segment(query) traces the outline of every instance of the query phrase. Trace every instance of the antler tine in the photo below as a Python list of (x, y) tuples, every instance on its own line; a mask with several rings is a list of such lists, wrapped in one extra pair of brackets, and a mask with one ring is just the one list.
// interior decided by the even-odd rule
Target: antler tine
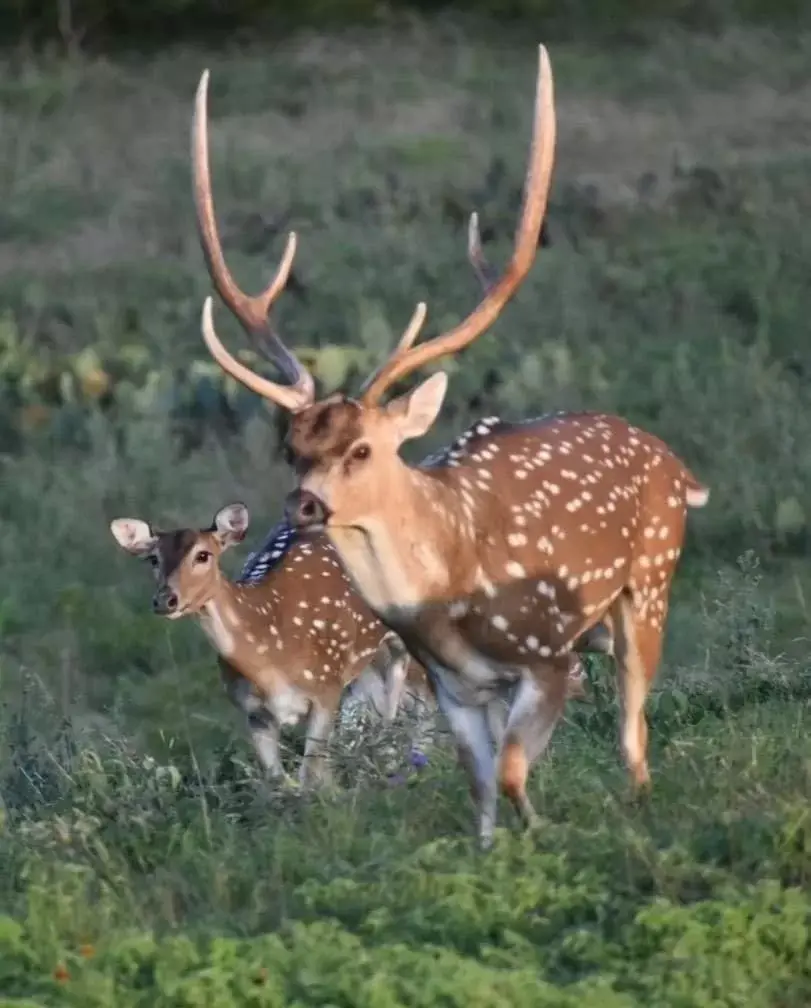
[[(280, 346), (283, 354), (286, 353), (286, 349), (269, 315), (265, 319), (264, 331), (251, 333), (254, 349), (272, 364), (284, 371), (284, 365), (280, 357)], [(278, 270), (272, 284), (274, 288), (282, 275), (283, 279), (279, 292), (285, 287), (290, 267), (287, 261), (292, 264), (293, 256), (290, 252), (291, 248), (290, 238), (295, 237), (295, 233), (291, 232)], [(295, 250), (295, 243), (291, 249)]]
[[(239, 288), (226, 264), (219, 237), (212, 197), (208, 144), (207, 101), (209, 70), (204, 70), (196, 92), (192, 131), (192, 155), (195, 201), (201, 244), (210, 276), (217, 292), (252, 339), (263, 339), (268, 353), (291, 386), (285, 387), (255, 376), (264, 390), (259, 394), (290, 409), (300, 409), (314, 401), (314, 381), (309, 372), (276, 334), (269, 322), (270, 309), (286, 285), (296, 250), (297, 240), (295, 232), (289, 232), (287, 243), (274, 277), (264, 291), (254, 296), (247, 295)], [(204, 335), (208, 346), (221, 367), (248, 387), (254, 387), (245, 380), (246, 369), (239, 364), (239, 375), (232, 370), (230, 362), (238, 363), (224, 348), (215, 334), (210, 306), (208, 312), (208, 334), (205, 325), (206, 309), (204, 308)], [(214, 353), (213, 346), (218, 346), (218, 353)]]
[[(425, 321), (427, 310), (426, 302), (419, 302), (416, 307), (408, 324), (395, 348), (390, 356), (389, 360), (397, 358), (408, 351), (417, 339)], [(362, 397), (367, 388), (378, 378), (383, 368), (387, 366), (388, 361), (367, 378), (362, 387), (360, 393)]]
[(209, 295), (204, 301), (201, 319), (201, 331), (208, 350), (220, 368), (251, 391), (273, 402), (292, 413), (296, 413), (311, 403), (312, 399), (306, 399), (299, 387), (280, 385), (257, 374), (237, 360), (224, 346), (217, 335), (213, 325), (212, 308), (212, 299)]
[(364, 390), (363, 401), (366, 406), (374, 406), (392, 384), (430, 361), (446, 355), (457, 353), (471, 343), (495, 321), (502, 309), (528, 273), (536, 255), (538, 240), (546, 208), (553, 167), (556, 131), (552, 72), (546, 48), (540, 45), (532, 145), (525, 184), (524, 203), (521, 220), (516, 235), (513, 255), (504, 273), (489, 289), (476, 309), (458, 325), (449, 331), (404, 353), (392, 355)]
[(468, 228), (468, 259), (486, 295), (497, 280), (497, 275), (494, 269), (484, 256), (480, 234), (478, 213), (474, 211), (471, 215)]
[(414, 312), (395, 350), (395, 354), (399, 355), (408, 351), (417, 339), (424, 324), (427, 312), (427, 306), (425, 302), (419, 302), (416, 307)]

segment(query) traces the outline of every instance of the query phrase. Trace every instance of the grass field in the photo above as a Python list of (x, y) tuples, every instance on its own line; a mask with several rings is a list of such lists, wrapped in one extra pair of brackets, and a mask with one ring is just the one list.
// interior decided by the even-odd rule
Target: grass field
[[(453, 1006), (775, 1006), (811, 1004), (811, 857), (808, 622), (808, 504), (811, 487), (810, 285), (811, 37), (734, 32), (711, 40), (670, 34), (646, 50), (553, 49), (560, 137), (548, 237), (529, 281), (492, 331), (452, 366), (450, 405), (440, 431), (414, 450), (423, 454), (478, 415), (525, 416), (564, 406), (613, 409), (665, 438), (713, 490), (707, 509), (690, 515), (689, 544), (677, 581), (663, 667), (650, 706), (653, 797), (642, 805), (629, 799), (617, 739), (617, 707), (610, 667), (594, 662), (590, 703), (573, 703), (532, 783), (533, 800), (549, 824), (536, 838), (520, 837), (507, 810), (494, 852), (478, 855), (471, 836), (472, 810), (452, 753), (441, 744), (427, 769), (400, 788), (387, 787), (374, 752), (338, 739), (335, 757), (352, 783), (336, 795), (268, 802), (257, 795), (252, 752), (218, 685), (214, 660), (195, 626), (163, 624), (150, 614), (150, 578), (117, 550), (107, 525), (127, 513), (163, 523), (205, 524), (222, 504), (242, 498), (252, 510), (249, 549), (277, 516), (286, 481), (272, 416), (258, 408), (233, 435), (199, 416), (200, 445), (182, 444), (162, 377), (205, 373), (198, 314), (208, 286), (194, 227), (187, 158), (191, 103), (201, 69), (210, 66), (212, 158), (218, 214), (232, 267), (248, 289), (259, 289), (293, 227), (301, 237), (293, 283), (280, 308), (280, 327), (296, 346), (320, 351), (325, 388), (342, 381), (353, 360), (371, 365), (393, 342), (418, 299), (429, 302), (429, 332), (460, 317), (479, 294), (464, 257), (467, 213), (478, 208), (491, 260), (504, 260), (517, 213), (532, 105), (536, 38), (476, 36), (455, 20), (214, 52), (180, 49), (147, 58), (53, 60), (17, 53), (0, 62), (1, 170), (6, 198), (0, 208), (0, 374), (14, 377), (0, 408), (0, 796), (0, 1006)], [(104, 408), (50, 406), (37, 380), (19, 382), (21, 358), (46, 364), (92, 347), (102, 359), (126, 347), (143, 354), (155, 374)], [(218, 306), (218, 329), (236, 345), (239, 331)]]

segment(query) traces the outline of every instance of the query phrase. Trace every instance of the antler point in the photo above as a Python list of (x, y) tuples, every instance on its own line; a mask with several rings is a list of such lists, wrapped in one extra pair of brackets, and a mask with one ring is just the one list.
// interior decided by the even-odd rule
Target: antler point
[(473, 211), (470, 216), (468, 227), (468, 242), (469, 248), (472, 248), (479, 244), (479, 216), (477, 212)]

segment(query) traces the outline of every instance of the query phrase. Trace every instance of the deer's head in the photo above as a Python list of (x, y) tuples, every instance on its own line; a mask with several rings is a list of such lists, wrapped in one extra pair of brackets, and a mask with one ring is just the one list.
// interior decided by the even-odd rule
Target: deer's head
[(163, 532), (153, 530), (149, 523), (140, 519), (121, 518), (111, 521), (111, 532), (120, 546), (131, 555), (148, 560), (153, 570), (157, 587), (152, 599), (153, 610), (156, 614), (173, 619), (199, 612), (216, 594), (222, 576), (219, 567), (219, 558), (223, 551), (240, 542), (246, 534), (250, 516), (244, 504), (234, 502), (218, 511), (210, 527), (199, 530), (187, 528)]
[(446, 374), (439, 372), (421, 384), (409, 394), (392, 400), (384, 406), (370, 408), (344, 396), (334, 396), (313, 405), (292, 418), (287, 439), (287, 450), (300, 485), (288, 498), (287, 509), (290, 520), (299, 527), (323, 525), (363, 526), (367, 518), (392, 505), (392, 496), (402, 465), (398, 450), (405, 441), (422, 436), (433, 424), (441, 407), (447, 385)]
[(494, 277), (482, 254), (476, 214), (470, 220), (468, 255), (485, 292), (477, 308), (456, 327), (423, 344), (415, 345), (426, 316), (425, 304), (419, 304), (397, 347), (383, 366), (367, 380), (357, 400), (337, 394), (316, 402), (313, 377), (274, 331), (269, 316), (273, 304), (285, 286), (296, 250), (296, 235), (291, 233), (275, 276), (264, 292), (252, 297), (240, 290), (227, 267), (220, 244), (212, 200), (207, 137), (207, 102), (208, 70), (203, 73), (197, 92), (192, 141), (195, 197), (201, 240), (211, 278), (218, 294), (285, 379), (284, 385), (263, 377), (243, 365), (223, 346), (214, 329), (211, 297), (205, 300), (201, 328), (209, 351), (224, 371), (248, 388), (291, 413), (287, 449), (298, 483), (288, 500), (288, 513), (297, 526), (362, 527), (366, 517), (397, 506), (396, 495), (404, 465), (398, 452), (403, 442), (426, 434), (439, 414), (448, 384), (446, 374), (438, 371), (407, 394), (383, 404), (384, 394), (397, 382), (433, 360), (459, 352), (488, 328), (526, 276), (536, 254), (547, 202), (554, 158), (555, 122), (552, 74), (546, 50), (540, 45), (532, 148), (526, 180), (523, 211), (512, 257), (502, 277)]

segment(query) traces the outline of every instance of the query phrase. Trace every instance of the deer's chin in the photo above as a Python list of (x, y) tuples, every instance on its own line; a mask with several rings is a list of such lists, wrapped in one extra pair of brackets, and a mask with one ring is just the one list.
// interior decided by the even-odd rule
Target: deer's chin
[(351, 531), (364, 534), (369, 534), (369, 523), (366, 517), (341, 520), (335, 516), (329, 516), (326, 521), (318, 525), (308, 526), (308, 530), (325, 532), (336, 531), (346, 532)]
[(365, 524), (360, 523), (357, 521), (338, 521), (333, 518), (329, 518), (325, 524), (320, 527), (325, 531), (335, 530), (348, 531), (350, 530), (363, 533), (367, 533), (367, 528)]
[(170, 620), (176, 620), (182, 618), (188, 611), (188, 606), (184, 606), (184, 607), (177, 609), (170, 613), (165, 614), (164, 618)]

